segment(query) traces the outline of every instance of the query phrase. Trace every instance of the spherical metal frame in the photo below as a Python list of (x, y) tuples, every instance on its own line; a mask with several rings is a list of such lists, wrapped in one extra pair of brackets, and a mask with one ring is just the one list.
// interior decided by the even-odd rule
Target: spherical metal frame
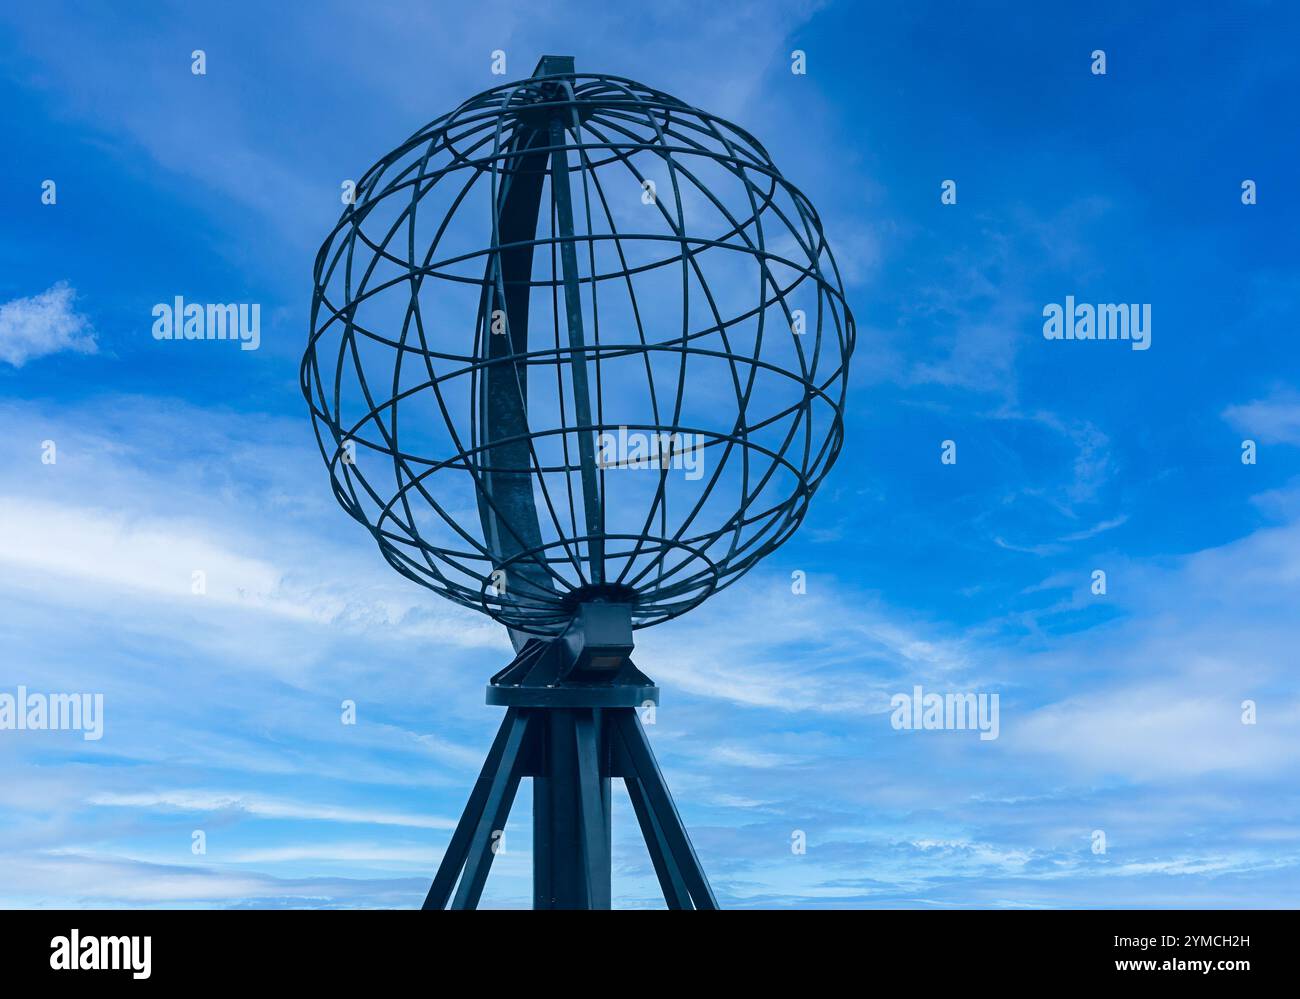
[[(301, 385), (338, 502), (371, 531), (388, 562), (403, 575), (527, 635), (557, 635), (584, 598), (631, 602), (634, 627), (646, 627), (679, 615), (731, 583), (792, 535), (842, 446), (844, 391), (856, 332), (837, 267), (811, 202), (782, 176), (758, 141), (739, 127), (629, 79), (605, 75), (559, 73), (492, 88), (429, 124), (369, 169), (316, 258), (310, 341), (301, 367)], [(606, 478), (638, 465), (592, 465), (592, 443), (621, 431), (669, 435), (649, 509), (616, 526)], [(686, 439), (714, 466), (700, 498), (669, 525), (669, 497), (685, 488), (666, 463)], [(658, 289), (652, 302), (637, 301), (637, 281), (657, 287), (667, 268), (681, 270), (681, 315), (671, 333), (642, 321), (674, 298)], [(758, 290), (747, 307), (728, 308), (705, 267), (721, 271), (745, 260)], [(644, 364), (652, 404), (639, 421), (608, 417), (624, 396), (629, 363)], [(635, 184), (654, 227), (622, 232), (611, 203), (614, 183)], [(729, 372), (735, 407), (709, 425), (717, 379), (688, 374), (688, 365)], [(451, 330), (428, 314), (432, 302), (462, 296), (462, 285), (480, 298), (475, 314), (453, 308)], [(437, 483), (468, 475), (478, 507), (477, 527)], [(402, 448), (402, 437), (444, 433), (437, 455)], [(472, 190), (486, 182), (490, 217), (467, 216)], [(482, 227), (480, 247), (458, 250), (451, 235), (470, 225)], [(531, 236), (517, 205), (544, 187)], [(446, 422), (437, 431), (406, 416), (418, 401)], [(434, 224), (418, 213), (435, 192), (452, 202)], [(370, 325), (368, 312), (401, 309), (401, 327)], [(553, 343), (527, 339), (539, 316), (552, 321)], [(667, 196), (656, 195), (647, 163), (668, 175)], [(718, 189), (739, 183), (744, 201), (729, 205)], [(721, 224), (719, 231), (693, 231), (696, 215)], [(606, 305), (617, 287), (625, 290), (632, 307)], [(391, 378), (366, 378), (391, 357)], [(732, 513), (703, 523), (725, 501)], [(554, 372), (554, 396), (539, 397)], [(676, 364), (675, 384), (661, 373)]]

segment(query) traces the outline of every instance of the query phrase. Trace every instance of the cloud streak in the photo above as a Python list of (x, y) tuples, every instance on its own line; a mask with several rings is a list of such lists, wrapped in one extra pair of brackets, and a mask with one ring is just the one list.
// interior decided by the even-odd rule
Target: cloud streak
[(61, 352), (92, 354), (98, 351), (96, 336), (89, 319), (77, 311), (74, 305), (76, 293), (67, 283), (61, 282), (34, 296), (16, 299), (0, 305), (0, 360), (18, 369), (30, 361)]

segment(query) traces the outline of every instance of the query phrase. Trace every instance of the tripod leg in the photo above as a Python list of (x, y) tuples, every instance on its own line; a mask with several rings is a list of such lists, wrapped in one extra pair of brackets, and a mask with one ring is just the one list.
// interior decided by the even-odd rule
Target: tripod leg
[(528, 715), (511, 709), (503, 729), (506, 733), (499, 760), (491, 779), (479, 819), (467, 850), (468, 860), (452, 905), (453, 909), (474, 909), (477, 905), (493, 859), (495, 843), (492, 836), (494, 831), (503, 829), (521, 777), (520, 752), (529, 724)]
[(692, 909), (690, 897), (675, 861), (646, 799), (645, 792), (639, 778), (629, 776), (625, 778), (625, 784), (654, 868), (669, 909)]
[(581, 834), (582, 859), (585, 866), (585, 877), (589, 909), (611, 909), (610, 878), (610, 859), (608, 851), (608, 833), (609, 825), (605, 797), (602, 792), (602, 779), (599, 754), (599, 736), (593, 712), (579, 712), (574, 719), (578, 765), (577, 769)]
[(472, 836), (481, 818), (492, 784), (492, 780), (500, 765), (503, 751), (514, 724), (517, 709), (509, 707), (495, 737), (482, 769), (444, 855), (422, 909), (442, 909), (446, 907), (468, 855)]
[(718, 905), (677, 811), (640, 722), (633, 710), (611, 712), (634, 769), (644, 788), (651, 810), (661, 829), (670, 852), (677, 862), (696, 909), (717, 909)]

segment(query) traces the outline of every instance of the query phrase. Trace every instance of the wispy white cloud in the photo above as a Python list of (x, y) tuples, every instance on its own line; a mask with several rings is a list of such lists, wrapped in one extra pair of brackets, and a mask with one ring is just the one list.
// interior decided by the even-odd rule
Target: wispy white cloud
[(749, 746), (732, 744), (724, 744), (713, 747), (707, 754), (708, 759), (718, 764), (758, 769), (767, 769), (789, 765), (798, 762), (798, 758)]
[(15, 299), (0, 306), (0, 360), (20, 369), (28, 361), (64, 351), (86, 354), (94, 353), (98, 350), (95, 333), (88, 318), (77, 311), (74, 305), (76, 292), (65, 283), (61, 282), (34, 296)]
[(235, 871), (204, 866), (156, 863), (96, 852), (9, 852), (0, 856), (0, 904), (25, 907), (50, 905), (53, 900), (70, 900), (79, 907), (164, 906), (224, 907), (246, 905), (302, 907), (346, 907), (412, 906), (427, 888), (427, 878), (359, 878), (347, 877), (291, 878), (250, 871)]
[(326, 843), (254, 849), (236, 852), (227, 858), (230, 863), (251, 864), (276, 864), (294, 861), (318, 861), (328, 863), (368, 864), (410, 866), (423, 873), (435, 869), (441, 854), (432, 846), (395, 846), (379, 843)]
[[(1242, 724), (1244, 692), (1233, 697), (1230, 686), (1201, 682), (1194, 686), (1180, 683), (1148, 685), (1138, 683), (1108, 688), (1103, 692), (1067, 699), (1030, 713), (1013, 738), (1017, 749), (1057, 754), (1067, 767), (1078, 768), (1098, 776), (1112, 776), (1136, 781), (1232, 772), (1260, 773), (1290, 764), (1300, 752), (1300, 703), (1290, 698), (1268, 698), (1264, 724)], [(1232, 672), (1231, 663), (1215, 673), (1220, 681)], [(1253, 685), (1245, 683), (1237, 689), (1248, 693)]]
[(910, 622), (830, 576), (811, 577), (807, 594), (791, 595), (788, 578), (761, 571), (747, 579), (743, 592), (728, 590), (671, 628), (644, 633), (638, 642), (639, 656), (656, 679), (697, 696), (727, 701), (737, 705), (802, 713), (858, 716), (887, 710), (888, 690), (896, 688), (899, 676), (948, 676), (972, 665), (960, 640), (924, 634), (922, 622)]
[(1267, 396), (1247, 403), (1229, 406), (1223, 412), (1223, 418), (1235, 429), (1243, 434), (1264, 444), (1279, 444), (1300, 445), (1300, 395), (1291, 389), (1279, 389)]
[[(353, 587), (324, 583), (312, 564), (291, 560), (280, 566), (257, 554), (255, 515), (246, 521), (228, 517), (221, 531), (215, 531), (209, 519), (161, 514), (144, 490), (118, 499), (116, 508), (93, 507), (22, 496), (0, 496), (0, 563), (47, 580), (64, 576), (81, 582), (80, 587), (50, 587), (51, 596), (73, 599), (95, 593), (117, 603), (129, 591), (140, 603), (182, 601), (217, 612), (227, 610), (268, 615), (302, 623), (364, 631), (385, 627), (468, 648), (500, 648), (501, 636), (476, 616), (447, 607), (441, 616), (412, 613), (430, 600), (413, 587), (386, 590), (382, 598), (359, 599)], [(305, 544), (279, 551), (285, 558), (320, 557), (320, 548)]]
[(1115, 517), (1103, 520), (1086, 529), (1066, 535), (1061, 540), (1065, 542), (1073, 542), (1090, 539), (1100, 534), (1121, 526), (1127, 522), (1129, 518), (1126, 513)]
[(254, 817), (268, 819), (296, 819), (348, 823), (391, 825), (430, 829), (455, 829), (455, 820), (434, 817), (302, 802), (256, 795), (183, 789), (162, 792), (129, 794), (105, 792), (93, 795), (89, 802), (95, 805), (130, 808), (167, 809), (184, 812), (238, 811)]

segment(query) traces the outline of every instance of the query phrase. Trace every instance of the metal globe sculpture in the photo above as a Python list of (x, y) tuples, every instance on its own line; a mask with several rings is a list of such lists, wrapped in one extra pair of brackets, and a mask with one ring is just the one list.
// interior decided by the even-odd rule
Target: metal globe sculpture
[[(485, 91), (420, 130), (367, 171), (316, 259), (310, 340), (300, 374), (337, 501), (372, 533), (388, 563), (407, 577), (507, 625), (518, 655), (489, 686), (489, 701), (511, 708), (479, 785), (501, 778), (507, 800), (522, 775), (551, 787), (544, 811), (583, 822), (580, 797), (563, 804), (562, 784), (603, 786), (605, 833), (595, 824), (577, 846), (576, 869), (554, 842), (535, 844), (535, 905), (608, 905), (607, 859), (589, 856), (608, 835), (608, 778), (634, 771), (628, 785), (670, 905), (711, 903), (707, 882), (663, 869), (654, 844), (676, 817), (641, 730), (630, 708), (657, 700), (658, 690), (631, 663), (632, 631), (679, 615), (731, 583), (792, 535), (842, 446), (842, 409), (855, 326), (818, 214), (749, 132), (665, 94), (621, 77), (576, 73), (570, 57), (544, 57), (532, 78)], [(481, 808), (467, 807), (457, 904), (474, 906), (486, 871), (478, 829), (502, 803), (500, 794)], [(555, 739), (583, 746), (600, 758), (554, 773)], [(671, 831), (659, 846), (671, 868), (681, 844)], [(445, 904), (452, 885), (435, 883), (428, 906)], [(549, 839), (564, 835), (556, 818)]]

